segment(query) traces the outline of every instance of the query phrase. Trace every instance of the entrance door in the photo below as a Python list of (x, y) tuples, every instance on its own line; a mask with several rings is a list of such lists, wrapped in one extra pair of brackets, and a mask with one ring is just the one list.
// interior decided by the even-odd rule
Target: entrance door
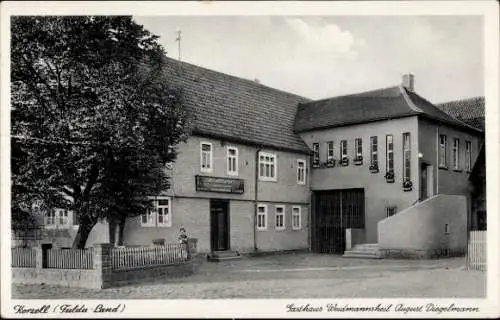
[(420, 176), (421, 174), (420, 189), (420, 200), (422, 201), (428, 198), (428, 182), (427, 167), (428, 165), (424, 163), (422, 163), (421, 165)]
[(230, 246), (229, 241), (229, 201), (225, 200), (210, 200), (210, 210), (211, 232), (211, 251), (222, 251), (229, 250)]
[(314, 202), (315, 206), (312, 221), (313, 225), (312, 242), (312, 247), (313, 251), (323, 253), (342, 253), (345, 248), (345, 229), (350, 228), (364, 228), (364, 222), (365, 218), (364, 209), (364, 189), (347, 189), (343, 190), (334, 190), (314, 192)]

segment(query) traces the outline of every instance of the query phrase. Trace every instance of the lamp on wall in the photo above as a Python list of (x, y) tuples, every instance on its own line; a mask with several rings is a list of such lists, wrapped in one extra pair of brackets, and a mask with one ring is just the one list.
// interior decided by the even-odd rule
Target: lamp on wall
[(419, 152), (418, 155), (419, 160), (420, 159), (423, 158), (423, 153)]

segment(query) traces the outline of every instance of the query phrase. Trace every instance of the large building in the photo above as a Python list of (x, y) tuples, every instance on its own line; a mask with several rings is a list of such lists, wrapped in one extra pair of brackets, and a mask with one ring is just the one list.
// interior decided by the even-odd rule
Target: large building
[[(167, 58), (165, 73), (168, 82), (183, 90), (184, 103), (193, 120), (194, 128), (192, 136), (179, 146), (178, 158), (171, 168), (172, 187), (159, 195), (151, 195), (156, 208), (148, 214), (127, 221), (124, 234), (124, 245), (151, 245), (159, 239), (176, 243), (180, 226), (185, 227), (189, 236), (197, 238), (200, 252), (227, 251), (247, 252), (310, 249), (320, 252), (344, 252), (346, 229), (357, 229), (364, 243), (375, 243), (387, 238), (387, 228), (394, 230), (394, 239), (406, 231), (390, 223), (380, 226), (380, 222), (399, 216), (409, 216), (408, 209), (432, 206), (438, 201), (440, 211), (448, 200), (425, 201), (438, 195), (455, 195), (470, 199), (469, 177), (483, 140), (483, 132), (442, 111), (416, 93), (413, 87), (413, 75), (405, 76), (402, 85), (363, 93), (316, 101), (271, 88), (250, 80), (243, 79)], [(47, 227), (66, 230), (64, 237), (51, 237), (46, 240), (61, 246), (69, 246), (76, 231), (71, 213), (58, 209), (48, 216)], [(461, 212), (471, 206), (468, 199), (463, 208), (443, 222), (458, 239), (453, 246), (462, 246), (460, 225), (466, 222)], [(100, 223), (92, 233), (88, 243), (109, 241), (106, 227)]]

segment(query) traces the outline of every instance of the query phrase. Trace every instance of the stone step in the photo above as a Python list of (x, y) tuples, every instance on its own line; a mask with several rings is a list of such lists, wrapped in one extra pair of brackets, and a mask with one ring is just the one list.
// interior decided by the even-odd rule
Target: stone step
[(353, 258), (372, 259), (380, 259), (384, 258), (377, 252), (375, 253), (371, 253), (352, 251), (345, 251), (343, 256), (341, 257), (346, 258)]
[(236, 251), (214, 251), (216, 252), (212, 252), (207, 255), (207, 260), (210, 261), (224, 261), (228, 260), (241, 259), (241, 255)]

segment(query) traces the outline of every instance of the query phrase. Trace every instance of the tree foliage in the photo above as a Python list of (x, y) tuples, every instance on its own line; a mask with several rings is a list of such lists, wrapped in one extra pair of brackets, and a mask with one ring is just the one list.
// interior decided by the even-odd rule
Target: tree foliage
[(115, 16), (37, 17), (14, 17), (11, 21), (11, 58), (12, 208), (13, 222), (29, 212), (32, 201), (38, 201), (48, 208), (58, 207), (73, 210), (79, 218), (79, 229), (73, 247), (84, 247), (89, 233), (98, 220), (105, 219), (113, 223), (145, 212), (149, 205), (148, 196), (157, 194), (168, 187), (169, 181), (164, 165), (175, 160), (177, 144), (187, 138), (188, 130), (187, 114), (182, 107), (181, 93), (168, 85), (162, 77), (164, 49), (158, 42), (158, 38), (133, 21), (131, 17)]

